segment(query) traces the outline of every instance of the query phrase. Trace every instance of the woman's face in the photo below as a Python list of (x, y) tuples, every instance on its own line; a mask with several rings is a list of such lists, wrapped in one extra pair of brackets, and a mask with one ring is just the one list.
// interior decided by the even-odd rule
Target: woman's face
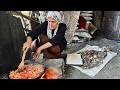
[(49, 17), (48, 20), (49, 27), (52, 31), (52, 29), (56, 29), (58, 25), (58, 22), (54, 19)]

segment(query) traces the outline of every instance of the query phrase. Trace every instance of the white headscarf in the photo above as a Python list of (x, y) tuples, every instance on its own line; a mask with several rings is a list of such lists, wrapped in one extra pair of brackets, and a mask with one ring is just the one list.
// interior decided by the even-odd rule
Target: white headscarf
[(61, 12), (55, 11), (48, 11), (47, 15), (47, 19), (50, 17), (54, 19), (59, 23), (63, 22), (62, 21), (62, 19)]
[[(50, 17), (54, 19), (59, 23), (62, 23), (63, 20), (62, 19), (61, 13), (57, 11), (48, 11), (47, 15), (47, 19)], [(52, 35), (52, 29), (51, 31), (48, 24), (47, 29), (47, 35), (49, 39), (50, 39), (56, 35), (59, 25), (58, 26), (55, 30), (53, 36)]]

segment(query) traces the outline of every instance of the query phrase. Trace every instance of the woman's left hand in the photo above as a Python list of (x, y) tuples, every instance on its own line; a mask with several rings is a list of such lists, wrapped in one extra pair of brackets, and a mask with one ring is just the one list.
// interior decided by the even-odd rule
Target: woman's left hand
[(33, 57), (36, 61), (38, 59), (40, 55), (42, 50), (40, 49), (42, 48), (38, 48), (34, 54)]

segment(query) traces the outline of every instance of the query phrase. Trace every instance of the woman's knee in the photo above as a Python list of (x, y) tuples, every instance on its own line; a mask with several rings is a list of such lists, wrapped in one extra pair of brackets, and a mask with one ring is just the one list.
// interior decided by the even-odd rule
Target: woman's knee
[(48, 48), (48, 51), (54, 54), (55, 54), (61, 53), (60, 47), (58, 46), (54, 46), (56, 47), (52, 47)]
[(43, 44), (49, 41), (49, 39), (46, 35), (42, 35), (40, 38), (40, 42)]
[(59, 58), (60, 54), (61, 53), (54, 54), (48, 51), (49, 50), (44, 50), (43, 54), (44, 52), (44, 57), (47, 59), (54, 59)]

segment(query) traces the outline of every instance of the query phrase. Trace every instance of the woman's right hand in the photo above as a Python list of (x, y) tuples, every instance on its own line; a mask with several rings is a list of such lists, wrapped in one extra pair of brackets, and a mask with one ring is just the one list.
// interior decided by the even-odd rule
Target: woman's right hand
[(26, 41), (23, 45), (23, 51), (29, 51), (27, 50), (31, 47), (31, 43), (27, 42)]
[(31, 37), (27, 37), (27, 41), (23, 44), (23, 51), (29, 51), (27, 50), (31, 47), (32, 39)]

